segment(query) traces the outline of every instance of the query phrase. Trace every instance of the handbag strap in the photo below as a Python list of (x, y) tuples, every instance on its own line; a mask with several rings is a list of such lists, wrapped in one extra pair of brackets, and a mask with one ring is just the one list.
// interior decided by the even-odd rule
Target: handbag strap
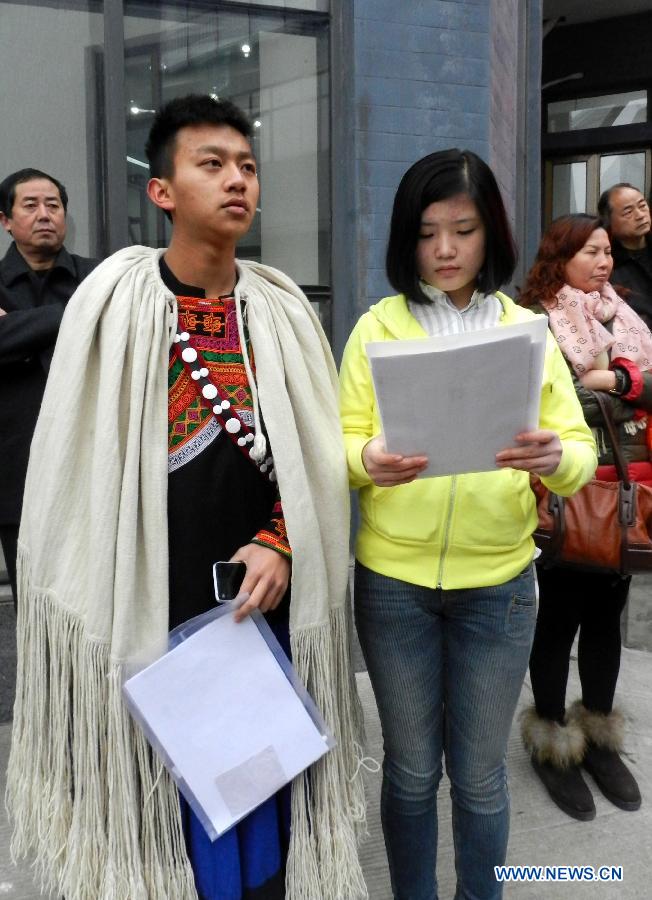
[(616, 427), (608, 404), (601, 391), (594, 392), (594, 395), (599, 406), (607, 427), (607, 432), (609, 437), (614, 463), (619, 479), (623, 483), (625, 487), (630, 487), (630, 482), (628, 469), (617, 433)]
[(623, 561), (625, 557), (627, 546), (627, 527), (633, 525), (636, 517), (636, 485), (630, 481), (628, 470), (611, 412), (605, 399), (599, 392), (595, 392), (595, 396), (605, 420), (612, 448), (613, 458), (620, 482), (619, 497), (619, 517), (622, 535)]

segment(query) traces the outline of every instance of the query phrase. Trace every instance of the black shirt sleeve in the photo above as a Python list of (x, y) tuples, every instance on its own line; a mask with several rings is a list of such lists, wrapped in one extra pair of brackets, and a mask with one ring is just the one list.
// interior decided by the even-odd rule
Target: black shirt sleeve
[(65, 307), (64, 303), (53, 303), (30, 309), (10, 311), (0, 316), (0, 366), (12, 364), (26, 360), (45, 349), (52, 346), (55, 342)]

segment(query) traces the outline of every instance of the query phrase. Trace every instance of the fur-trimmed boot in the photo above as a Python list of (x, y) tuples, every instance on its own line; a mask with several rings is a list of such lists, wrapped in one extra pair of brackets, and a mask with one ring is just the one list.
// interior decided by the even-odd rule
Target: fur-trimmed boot
[(580, 821), (587, 821), (595, 818), (596, 810), (592, 795), (581, 773), (580, 765), (585, 755), (586, 741), (581, 728), (574, 721), (562, 725), (555, 721), (540, 717), (533, 706), (521, 713), (521, 733), (526, 748), (530, 754), (533, 768), (555, 804), (568, 815)]
[(613, 710), (607, 714), (590, 711), (578, 701), (571, 707), (569, 718), (581, 728), (586, 738), (586, 749), (582, 764), (586, 771), (590, 774), (605, 797), (618, 808), (629, 811), (638, 810), (641, 804), (641, 796), (636, 780), (620, 757), (623, 748), (624, 732), (624, 718), (618, 710)]

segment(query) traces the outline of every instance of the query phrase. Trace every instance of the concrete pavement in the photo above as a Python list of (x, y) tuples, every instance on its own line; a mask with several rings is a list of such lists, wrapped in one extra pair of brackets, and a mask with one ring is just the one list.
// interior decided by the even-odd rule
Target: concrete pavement
[[(516, 722), (513, 727), (508, 749), (508, 765), (511, 802), (511, 829), (507, 863), (516, 866), (593, 866), (596, 870), (603, 865), (623, 866), (624, 880), (619, 883), (538, 882), (505, 884), (504, 900), (647, 900), (652, 897), (650, 866), (652, 859), (652, 705), (649, 700), (652, 690), (652, 658), (648, 652), (625, 649), (624, 653), (617, 700), (627, 719), (626, 759), (639, 783), (643, 797), (642, 809), (634, 813), (620, 811), (603, 797), (587, 774), (586, 779), (595, 797), (597, 816), (592, 822), (582, 823), (570, 819), (552, 803), (533, 771), (520, 739)], [(380, 775), (368, 773), (366, 777), (370, 835), (361, 848), (370, 900), (392, 900), (378, 814)], [(450, 820), (449, 784), (445, 777), (440, 787), (438, 804), (440, 829), (438, 870), (439, 900), (452, 900), (455, 893), (454, 851)], [(364, 701), (367, 729), (367, 754), (381, 760), (379, 724), (367, 675), (358, 674), (359, 688)], [(519, 709), (532, 703), (531, 687), (526, 681), (521, 694)], [(569, 683), (569, 698), (577, 698), (579, 685), (575, 668)]]
[[(650, 870), (652, 856), (652, 652), (652, 576), (636, 577), (622, 628), (629, 647), (624, 648), (616, 701), (626, 716), (626, 758), (638, 780), (643, 796), (643, 807), (635, 813), (620, 811), (605, 800), (587, 775), (596, 800), (597, 818), (585, 824), (572, 820), (553, 805), (532, 770), (515, 723), (507, 750), (512, 808), (512, 824), (507, 864), (561, 866), (623, 866), (623, 881), (618, 883), (537, 882), (505, 884), (505, 900), (645, 900), (652, 897)], [(361, 853), (370, 900), (392, 900), (378, 813), (380, 774), (366, 772), (369, 834), (362, 845)], [(13, 867), (8, 856), (9, 832), (4, 809), (0, 807), (0, 897), (12, 900), (36, 900), (41, 896), (32, 881), (28, 866)], [(455, 890), (454, 858), (450, 819), (450, 799), (445, 778), (439, 792), (440, 829), (438, 874), (441, 900), (452, 900)], [(378, 717), (366, 672), (359, 671), (357, 677), (367, 722), (367, 755), (379, 761), (382, 756)], [(4, 617), (4, 651), (1, 645), (3, 670), (11, 655), (7, 647), (14, 607), (0, 597), (0, 612)], [(0, 792), (4, 794), (4, 778), (10, 738), (10, 723), (0, 724)], [(568, 692), (569, 703), (580, 694), (576, 669), (573, 665)], [(531, 704), (531, 690), (527, 680), (521, 692), (520, 707)], [(4, 687), (11, 678), (3, 671)]]

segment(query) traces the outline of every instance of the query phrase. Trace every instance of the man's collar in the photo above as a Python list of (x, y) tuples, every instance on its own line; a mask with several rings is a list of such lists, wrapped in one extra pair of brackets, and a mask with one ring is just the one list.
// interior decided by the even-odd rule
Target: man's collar
[(639, 253), (643, 250), (647, 250), (648, 252), (652, 252), (652, 231), (645, 236), (645, 242), (644, 247), (639, 250), (630, 250), (627, 248), (619, 241), (612, 236), (611, 238), (612, 254), (615, 263), (621, 263), (625, 261), (633, 254)]
[[(5, 256), (0, 262), (4, 283), (9, 285), (22, 276), (27, 275), (33, 271), (16, 246), (13, 241)], [(76, 271), (72, 258), (64, 246), (58, 252), (53, 266), (48, 271), (56, 269), (62, 269), (68, 272), (74, 277), (76, 277)]]
[[(189, 297), (201, 299), (206, 299), (206, 291), (201, 287), (181, 282), (173, 272), (162, 255), (159, 260), (159, 268), (162, 280), (167, 288), (174, 293), (175, 297)], [(220, 296), (225, 297), (233, 297), (233, 291)]]
[(178, 297), (190, 297), (203, 299), (206, 295), (204, 289), (200, 287), (182, 283), (178, 279), (166, 262), (163, 255), (159, 260), (159, 266), (162, 279), (166, 287)]

